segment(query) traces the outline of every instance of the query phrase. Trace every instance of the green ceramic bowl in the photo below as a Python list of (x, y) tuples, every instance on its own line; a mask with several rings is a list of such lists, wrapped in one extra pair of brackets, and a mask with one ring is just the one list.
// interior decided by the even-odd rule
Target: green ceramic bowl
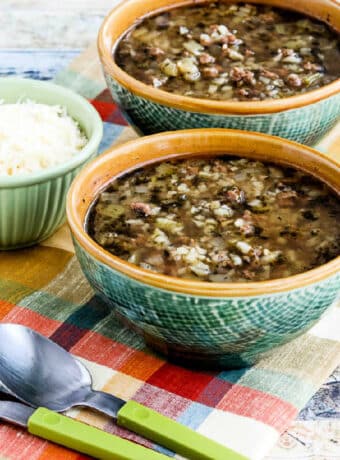
[(102, 122), (96, 110), (82, 97), (63, 87), (50, 83), (32, 80), (16, 78), (0, 78), (0, 99), (7, 103), (14, 103), (20, 100), (30, 99), (36, 102), (53, 105), (59, 104), (66, 107), (69, 115), (77, 120), (89, 140), (87, 144), (81, 152), (71, 160), (58, 166), (41, 171), (32, 174), (12, 177), (0, 176), (0, 249), (11, 249), (23, 247), (35, 244), (49, 237), (65, 220), (65, 204), (67, 191), (73, 179), (87, 161), (96, 155), (103, 131)]
[[(319, 89), (301, 95), (274, 100), (242, 102), (226, 101), (192, 98), (169, 93), (145, 84), (133, 78), (116, 65), (112, 56), (114, 50), (122, 35), (144, 16), (148, 16), (153, 11), (162, 11), (177, 5), (191, 4), (194, 0), (129, 0), (118, 5), (107, 17), (100, 30), (98, 38), (98, 49), (107, 83), (114, 99), (120, 107), (126, 118), (139, 133), (150, 134), (169, 130), (195, 128), (223, 128), (240, 129), (267, 133), (297, 141), (309, 145), (315, 145), (340, 118), (340, 79)], [(261, 3), (292, 9), (318, 18), (327, 22), (340, 31), (340, 8), (339, 3), (327, 0), (261, 0)], [(223, 0), (227, 2), (236, 2), (242, 0)], [(195, 0), (195, 3), (201, 3), (207, 0)], [(258, 0), (248, 0), (253, 3)]]
[(308, 147), (275, 137), (244, 131), (206, 129), (181, 131), (145, 137), (109, 150), (88, 165), (75, 180), (68, 195), (67, 212), (78, 258), (85, 274), (95, 291), (105, 298), (109, 305), (125, 323), (140, 333), (148, 344), (172, 358), (205, 365), (238, 366), (251, 364), (272, 348), (282, 344), (303, 333), (316, 322), (338, 295), (340, 288), (340, 257), (316, 269), (291, 277), (263, 282), (237, 283), (207, 283), (167, 276), (145, 270), (110, 254), (104, 250), (87, 235), (85, 228), (88, 209), (100, 192), (112, 178), (126, 171), (164, 158), (202, 154), (214, 155), (218, 152), (224, 152), (243, 157), (276, 162), (300, 168), (317, 176), (340, 194), (340, 169), (337, 163)]

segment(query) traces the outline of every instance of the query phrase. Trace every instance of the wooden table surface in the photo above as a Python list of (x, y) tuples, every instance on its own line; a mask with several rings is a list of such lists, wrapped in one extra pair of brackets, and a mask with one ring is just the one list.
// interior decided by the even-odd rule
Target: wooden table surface
[[(0, 0), (0, 76), (17, 75), (33, 78), (50, 79), (84, 49), (96, 39), (97, 31), (106, 13), (113, 7), (116, 0), (68, 0), (64, 1), (48, 0)], [(340, 368), (329, 379), (300, 414), (298, 420), (281, 436), (280, 440), (266, 460), (340, 460)], [(333, 157), (340, 159), (340, 144), (337, 140), (337, 131), (333, 130), (331, 136), (321, 145), (322, 149), (330, 149)]]

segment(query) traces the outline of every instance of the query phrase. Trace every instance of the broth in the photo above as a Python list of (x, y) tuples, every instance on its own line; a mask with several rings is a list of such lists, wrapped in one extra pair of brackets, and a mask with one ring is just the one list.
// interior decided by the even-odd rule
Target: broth
[(168, 161), (147, 166), (115, 179), (99, 197), (90, 210), (88, 225), (88, 232), (93, 239), (106, 250), (119, 257), (143, 268), (172, 276), (214, 282), (231, 282), (260, 281), (286, 277), (307, 271), (331, 260), (340, 254), (340, 231), (339, 227), (340, 203), (334, 193), (319, 181), (299, 170), (256, 161), (225, 156), (218, 156), (210, 158), (195, 158), (186, 160)]
[(166, 91), (184, 96), (224, 100), (251, 101), (282, 98), (307, 92), (332, 82), (340, 76), (340, 64), (339, 35), (330, 29), (326, 24), (298, 13), (268, 6), (249, 4), (232, 4), (219, 2), (174, 8), (165, 13), (158, 14), (144, 19), (121, 39), (114, 56), (117, 63), (122, 69), (140, 81)]

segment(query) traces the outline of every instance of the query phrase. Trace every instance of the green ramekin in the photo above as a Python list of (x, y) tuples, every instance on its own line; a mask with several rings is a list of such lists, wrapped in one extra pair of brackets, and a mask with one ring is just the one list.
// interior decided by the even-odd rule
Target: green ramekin
[(14, 103), (18, 101), (29, 99), (36, 102), (52, 105), (60, 105), (66, 107), (68, 114), (77, 121), (88, 138), (88, 142), (81, 152), (69, 161), (51, 168), (31, 174), (9, 177), (0, 175), (0, 250), (13, 249), (33, 245), (51, 236), (65, 221), (65, 204), (67, 191), (74, 177), (87, 162), (96, 155), (103, 133), (103, 126), (99, 114), (87, 100), (66, 88), (47, 82), (10, 77), (8, 78), (0, 78), (0, 100), (6, 103)]

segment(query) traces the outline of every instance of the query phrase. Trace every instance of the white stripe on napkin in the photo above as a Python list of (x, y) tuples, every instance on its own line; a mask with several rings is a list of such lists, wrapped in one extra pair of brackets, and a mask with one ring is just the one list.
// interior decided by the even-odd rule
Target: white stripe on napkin
[(332, 340), (336, 341), (340, 341), (340, 305), (338, 301), (337, 303), (330, 308), (325, 315), (313, 328), (308, 331), (308, 333), (320, 338)]
[(275, 444), (278, 440), (279, 434), (275, 429), (261, 422), (242, 416), (218, 410), (214, 410), (201, 425), (197, 431), (210, 438), (244, 455), (252, 460), (261, 460)]

